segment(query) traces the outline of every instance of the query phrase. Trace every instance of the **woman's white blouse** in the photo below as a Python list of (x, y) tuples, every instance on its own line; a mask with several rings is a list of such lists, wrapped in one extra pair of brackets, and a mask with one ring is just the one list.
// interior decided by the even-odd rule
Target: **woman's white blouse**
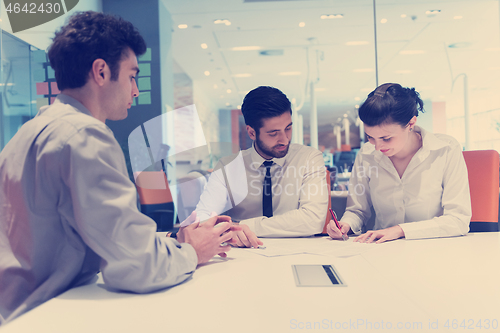
[(412, 158), (401, 179), (390, 159), (369, 143), (364, 144), (356, 158), (351, 175), (346, 211), (341, 221), (349, 224), (354, 233), (360, 234), (364, 223), (370, 218), (372, 204), (376, 215), (374, 230), (400, 225), (407, 239), (442, 237), (464, 235), (468, 232), (471, 215), (471, 205), (467, 170), (460, 144), (450, 136), (442, 134), (434, 134), (416, 126), (415, 130), (421, 134), (423, 145)]

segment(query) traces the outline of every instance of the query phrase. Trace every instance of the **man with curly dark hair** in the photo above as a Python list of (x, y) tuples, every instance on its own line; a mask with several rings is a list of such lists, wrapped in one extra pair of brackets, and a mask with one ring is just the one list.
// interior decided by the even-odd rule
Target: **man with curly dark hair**
[[(217, 254), (224, 256), (230, 247), (220, 245), (232, 241), (233, 230), (240, 230), (226, 222), (229, 218), (213, 217), (203, 224), (194, 223), (180, 231), (177, 240), (157, 235), (155, 222), (139, 212), (136, 203), (136, 190), (128, 176), (122, 152), (110, 129), (105, 124), (106, 119), (117, 120), (125, 118), (134, 98), (139, 94), (135, 79), (139, 71), (137, 57), (146, 51), (145, 41), (131, 23), (113, 16), (94, 12), (82, 12), (72, 16), (68, 24), (56, 33), (49, 51), (49, 57), (61, 93), (52, 105), (41, 108), (36, 117), (25, 124), (5, 147), (0, 157), (0, 325), (71, 288), (94, 281), (99, 270), (104, 281), (112, 289), (142, 293), (154, 291), (181, 283), (191, 276), (197, 265), (205, 262)], [(221, 221), (220, 228), (212, 227)]]

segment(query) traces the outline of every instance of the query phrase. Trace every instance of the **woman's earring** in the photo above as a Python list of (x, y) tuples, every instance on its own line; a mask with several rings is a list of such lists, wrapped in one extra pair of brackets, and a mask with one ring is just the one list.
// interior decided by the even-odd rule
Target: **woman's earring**
[(411, 127), (410, 130), (411, 131), (414, 129)]

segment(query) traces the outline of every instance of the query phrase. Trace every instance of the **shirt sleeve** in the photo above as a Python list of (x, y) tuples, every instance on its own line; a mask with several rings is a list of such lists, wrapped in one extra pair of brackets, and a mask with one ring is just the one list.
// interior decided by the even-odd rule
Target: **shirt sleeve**
[(412, 239), (458, 236), (467, 234), (469, 230), (469, 225), (472, 214), (467, 169), (459, 143), (454, 143), (446, 155), (447, 159), (443, 177), (443, 191), (441, 203), (443, 207), (443, 215), (428, 220), (399, 224), (405, 234), (405, 238)]
[(191, 276), (197, 265), (197, 256), (193, 247), (186, 243), (180, 244), (175, 240), (157, 235), (155, 222), (137, 210), (135, 187), (127, 175), (124, 158), (120, 148), (109, 129), (95, 125), (80, 130), (66, 142), (60, 162), (62, 179), (71, 192), (74, 215), (72, 226), (90, 248), (102, 258), (101, 269), (105, 283), (112, 288), (141, 293), (153, 291), (181, 283)]
[(222, 172), (222, 165), (220, 161), (211, 174), (198, 203), (196, 207), (196, 212), (201, 221), (203, 221), (209, 218), (211, 213), (214, 212), (220, 214), (231, 208), (231, 206), (225, 181)]
[(349, 182), (348, 197), (347, 196), (346, 210), (341, 219), (342, 222), (349, 224), (353, 233), (360, 234), (362, 231), (363, 224), (371, 217), (371, 211), (372, 203), (370, 197), (369, 179), (367, 175), (358, 171), (362, 169), (362, 154), (358, 153), (353, 166)]
[(241, 221), (240, 224), (248, 225), (251, 230), (259, 237), (287, 237), (310, 236), (316, 234), (321, 233), (325, 222), (328, 205), (328, 200), (330, 200), (330, 193), (327, 194), (326, 175), (324, 163), (321, 152), (317, 151), (307, 159), (307, 163), (301, 186), (298, 204), (298, 208), (270, 218), (262, 216)]

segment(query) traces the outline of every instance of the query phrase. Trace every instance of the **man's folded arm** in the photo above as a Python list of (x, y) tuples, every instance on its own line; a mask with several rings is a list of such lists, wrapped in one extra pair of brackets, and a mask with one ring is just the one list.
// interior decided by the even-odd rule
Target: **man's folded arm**
[(155, 222), (138, 211), (136, 204), (136, 191), (126, 172), (123, 156), (120, 148), (108, 129), (98, 125), (85, 128), (71, 138), (63, 149), (61, 165), (61, 174), (66, 184), (71, 190), (74, 215), (74, 221), (69, 221), (88, 246), (102, 258), (101, 269), (105, 283), (112, 288), (140, 293), (153, 291), (178, 284), (190, 277), (197, 266), (197, 254), (190, 244), (180, 244), (175, 240), (157, 235)]

